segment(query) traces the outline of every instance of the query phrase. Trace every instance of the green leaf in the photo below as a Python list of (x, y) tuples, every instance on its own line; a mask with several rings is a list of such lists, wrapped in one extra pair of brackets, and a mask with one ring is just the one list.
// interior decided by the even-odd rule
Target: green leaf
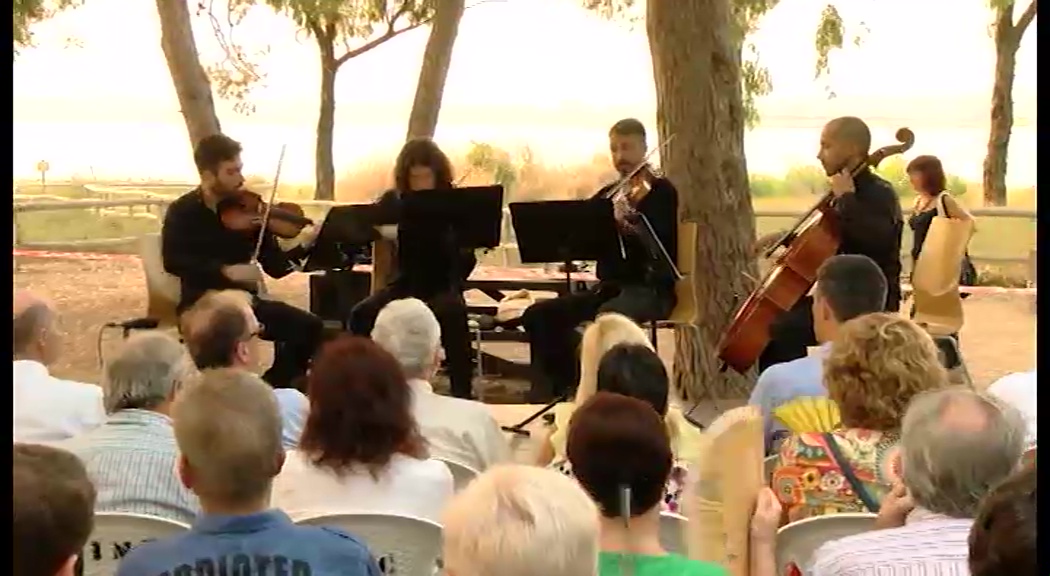
[(60, 11), (80, 5), (80, 0), (13, 0), (13, 43), (14, 53), (16, 57), (20, 50), (32, 46), (32, 33), (30, 29), (34, 24), (47, 19)]

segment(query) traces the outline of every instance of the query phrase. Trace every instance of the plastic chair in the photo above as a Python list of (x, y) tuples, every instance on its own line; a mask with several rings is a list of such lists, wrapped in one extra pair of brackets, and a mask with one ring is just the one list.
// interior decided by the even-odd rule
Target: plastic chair
[(458, 492), (467, 486), (480, 472), (469, 466), (455, 461), (444, 458), (436, 458), (445, 463), (449, 469), (453, 477), (455, 490)]
[(682, 555), (686, 555), (685, 537), (688, 519), (678, 514), (670, 512), (661, 512), (660, 516), (659, 533), (659, 540), (663, 548), (668, 552)]
[(776, 544), (777, 571), (779, 576), (786, 576), (793, 573), (792, 564), (801, 571), (805, 570), (811, 561), (814, 553), (819, 547), (827, 542), (872, 530), (877, 516), (870, 513), (841, 513), (805, 518), (782, 527), (778, 530)]
[(86, 576), (113, 576), (122, 558), (134, 547), (144, 542), (176, 535), (189, 530), (189, 525), (171, 520), (147, 515), (126, 513), (96, 512), (94, 518), (94, 528), (83, 550), (79, 560), (77, 573)]
[(328, 514), (297, 521), (300, 525), (326, 526), (339, 528), (363, 539), (379, 563), (383, 573), (400, 576), (433, 576), (441, 550), (442, 542), (442, 527), (437, 523), (423, 519), (404, 515), (368, 513), (356, 514)]

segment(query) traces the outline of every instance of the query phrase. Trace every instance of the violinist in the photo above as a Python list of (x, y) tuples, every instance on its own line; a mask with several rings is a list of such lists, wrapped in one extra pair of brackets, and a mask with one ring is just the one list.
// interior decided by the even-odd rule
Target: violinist
[[(623, 254), (598, 262), (597, 273), (600, 282), (592, 289), (537, 302), (524, 311), (522, 322), (529, 339), (533, 378), (529, 401), (539, 403), (549, 401), (574, 389), (579, 377), (577, 354), (579, 339), (576, 329), (580, 324), (592, 320), (600, 313), (618, 312), (640, 323), (667, 318), (675, 307), (675, 277), (654, 264), (650, 249), (632, 226), (631, 213), (643, 214), (648, 220), (656, 237), (672, 258), (677, 254), (677, 191), (670, 181), (644, 166), (635, 177), (642, 182), (615, 183), (602, 188), (593, 198), (596, 202), (608, 199), (614, 186), (625, 186), (627, 193), (614, 195), (614, 213), (621, 228)], [(623, 180), (645, 162), (647, 147), (646, 129), (640, 121), (630, 118), (617, 121), (608, 133), (612, 163)], [(648, 191), (643, 194), (633, 193), (642, 188)]]
[[(835, 197), (833, 206), (837, 216), (841, 238), (838, 254), (859, 254), (869, 257), (880, 267), (888, 282), (885, 311), (895, 312), (899, 310), (901, 297), (900, 281), (901, 271), (900, 255), (903, 220), (899, 198), (891, 184), (867, 168), (852, 176), (853, 169), (864, 163), (871, 150), (871, 131), (864, 121), (855, 117), (840, 117), (827, 123), (822, 130), (818, 158), (829, 177), (829, 185)], [(805, 357), (809, 347), (817, 344), (813, 326), (812, 297), (805, 297), (774, 321), (770, 329), (771, 340), (759, 358), (758, 365), (760, 373), (772, 365)], [(757, 243), (755, 252), (760, 252), (784, 235), (782, 231), (763, 236)]]
[(243, 218), (224, 218), (224, 208), (230, 204), (239, 204), (242, 195), (254, 193), (244, 191), (240, 144), (222, 133), (202, 138), (194, 152), (194, 160), (200, 176), (200, 186), (176, 199), (167, 209), (162, 228), (162, 259), (165, 270), (181, 281), (181, 298), (176, 310), (181, 314), (209, 290), (240, 289), (252, 293), (252, 308), (262, 327), (260, 337), (274, 342), (274, 362), (262, 377), (272, 386), (278, 388), (290, 387), (305, 371), (322, 335), (323, 323), (316, 315), (285, 303), (258, 297), (263, 271), (272, 278), (283, 278), (295, 269), (295, 264), (307, 256), (317, 234), (317, 229), (307, 229), (300, 237), (299, 245), (286, 252), (279, 246), (275, 234), (268, 229), (263, 235), (258, 257), (259, 266), (251, 262), (259, 237), (259, 226), (244, 228), (230, 225), (231, 220), (247, 220)]
[(420, 138), (408, 141), (401, 150), (395, 163), (394, 174), (395, 188), (384, 193), (377, 201), (383, 213), (400, 222), (394, 232), (385, 226), (379, 232), (396, 241), (396, 275), (390, 284), (356, 305), (351, 312), (350, 331), (356, 335), (369, 337), (380, 310), (391, 301), (404, 298), (416, 298), (426, 303), (432, 310), (440, 325), (442, 346), (445, 352), (452, 396), (468, 399), (472, 397), (472, 361), (466, 302), (463, 295), (463, 285), (477, 263), (473, 249), (458, 249), (449, 226), (421, 222), (400, 221), (402, 192), (445, 190), (453, 187), (452, 167), (448, 158), (431, 139)]

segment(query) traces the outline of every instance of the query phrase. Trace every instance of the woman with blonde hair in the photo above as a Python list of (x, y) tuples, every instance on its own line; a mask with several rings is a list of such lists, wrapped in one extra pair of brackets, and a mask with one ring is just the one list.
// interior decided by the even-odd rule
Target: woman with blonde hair
[(773, 473), (772, 484), (790, 522), (817, 515), (844, 512), (876, 512), (897, 476), (896, 465), (901, 419), (911, 399), (921, 392), (948, 386), (948, 377), (932, 338), (913, 321), (891, 313), (875, 313), (856, 318), (844, 324), (824, 361), (823, 380), (830, 399), (838, 406), (841, 417), (840, 427), (829, 433), (803, 433), (789, 436), (779, 449), (778, 464)]

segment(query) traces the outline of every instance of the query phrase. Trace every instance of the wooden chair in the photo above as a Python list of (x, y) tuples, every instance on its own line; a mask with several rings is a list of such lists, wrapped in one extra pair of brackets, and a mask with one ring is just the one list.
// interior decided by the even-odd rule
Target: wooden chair
[(672, 328), (684, 324), (692, 324), (696, 322), (698, 313), (693, 285), (695, 249), (698, 238), (697, 224), (690, 222), (680, 222), (678, 226), (678, 246), (676, 258), (676, 265), (683, 278), (675, 283), (676, 305), (667, 319), (647, 323), (654, 350), (658, 350), (657, 334), (660, 328)]
[(175, 327), (179, 324), (176, 308), (181, 296), (181, 286), (178, 278), (168, 273), (164, 268), (161, 249), (161, 237), (159, 233), (143, 235), (139, 242), (139, 253), (143, 268), (147, 293), (147, 317), (158, 320), (161, 327)]

